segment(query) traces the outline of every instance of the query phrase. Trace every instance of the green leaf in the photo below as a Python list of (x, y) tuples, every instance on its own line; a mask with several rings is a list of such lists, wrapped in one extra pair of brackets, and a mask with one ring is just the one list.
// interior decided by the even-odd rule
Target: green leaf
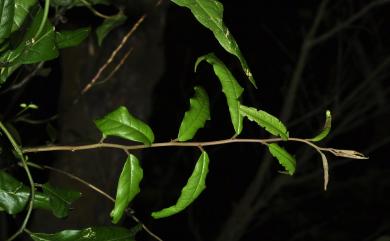
[(65, 230), (54, 234), (36, 233), (29, 233), (30, 237), (35, 241), (135, 241), (134, 236), (135, 238), (136, 232), (120, 227), (91, 227), (81, 230)]
[[(4, 211), (9, 214), (13, 215), (19, 213), (24, 210), (26, 206), (29, 199), (30, 193), (30, 189), (21, 182), (16, 179), (10, 175), (3, 171), (0, 171), (0, 210)], [(33, 208), (37, 208), (41, 209), (52, 210), (49, 202), (49, 198), (47, 195), (40, 192), (36, 192), (33, 204)]]
[(63, 218), (67, 216), (72, 203), (76, 200), (80, 198), (81, 194), (82, 193), (72, 190), (70, 190), (62, 188), (54, 187), (51, 184), (47, 183), (42, 186), (42, 188), (44, 193), (49, 197), (51, 209), (54, 215), (59, 218)]
[(213, 66), (214, 71), (220, 82), (222, 86), (222, 90), (225, 95), (229, 109), (231, 119), (236, 135), (240, 134), (242, 130), (243, 126), (243, 118), (240, 113), (239, 109), (240, 103), (239, 99), (242, 94), (244, 89), (241, 87), (230, 71), (221, 60), (212, 53), (205, 55), (198, 58), (195, 64), (195, 71), (196, 71), (198, 64), (204, 60)]
[(244, 71), (249, 80), (256, 88), (256, 84), (254, 79), (245, 59), (242, 54), (233, 36), (225, 25), (223, 21), (223, 5), (219, 1), (215, 0), (170, 0), (180, 6), (189, 8), (196, 19), (205, 27), (212, 31), (215, 37), (223, 48), (228, 52), (236, 56), (239, 60)]
[(4, 210), (9, 214), (16, 214), (22, 211), (25, 207), (28, 201), (30, 194), (30, 189), (21, 182), (17, 180), (10, 175), (3, 171), (0, 171), (0, 208)]
[(255, 109), (256, 108), (251, 107), (247, 107), (241, 104), (240, 109), (240, 113), (244, 116), (245, 116), (250, 120), (255, 122), (260, 126), (273, 135), (280, 136), (282, 139), (287, 140), (289, 135), (286, 127), (285, 126), (279, 119), (272, 115), (264, 111)]
[(329, 133), (331, 129), (331, 122), (332, 120), (331, 113), (328, 109), (326, 112), (326, 118), (324, 126), (321, 132), (316, 136), (310, 139), (309, 140), (309, 141), (316, 142), (323, 140)]
[(78, 28), (80, 29), (66, 31), (56, 32), (56, 45), (58, 49), (66, 48), (71, 47), (78, 46), (88, 35), (90, 31), (90, 27), (86, 27), (84, 28)]
[(22, 25), (27, 17), (30, 12), (31, 14), (31, 9), (37, 2), (37, 0), (15, 0), (15, 13), (13, 21), (12, 31), (10, 32), (14, 32), (20, 29)]
[(7, 37), (8, 38), (11, 33), (12, 26), (15, 12), (15, 1), (13, 0), (0, 0), (0, 43), (4, 41)]
[(194, 98), (190, 98), (190, 109), (186, 112), (182, 121), (179, 129), (178, 140), (181, 141), (186, 141), (192, 139), (198, 130), (200, 128), (204, 127), (205, 122), (210, 119), (209, 103), (209, 99), (207, 93), (203, 88), (199, 86), (194, 86), (195, 93)]
[(107, 34), (115, 28), (121, 25), (125, 22), (127, 18), (123, 13), (121, 10), (117, 15), (116, 13), (116, 15), (104, 20), (103, 22), (96, 30), (97, 37), (99, 46), (101, 46), (102, 43)]
[(103, 136), (115, 136), (130, 140), (144, 143), (146, 145), (150, 145), (154, 140), (154, 136), (153, 132), (149, 126), (129, 113), (126, 107), (122, 106), (114, 111), (108, 114), (104, 117), (95, 121), (97, 128), (102, 132)]
[(206, 152), (202, 150), (202, 153), (198, 160), (194, 169), (187, 183), (182, 190), (180, 196), (177, 201), (175, 205), (163, 209), (152, 213), (152, 217), (156, 219), (170, 216), (180, 212), (190, 205), (201, 193), (206, 187), (205, 180), (206, 182), (206, 177), (208, 172), (209, 158)]
[(279, 145), (275, 143), (272, 143), (268, 145), (269, 150), (273, 157), (275, 157), (279, 162), (285, 169), (289, 175), (293, 175), (295, 173), (296, 167), (296, 161), (294, 157), (290, 154), (283, 148), (279, 146)]
[(134, 155), (130, 154), (127, 159), (125, 163), (119, 178), (115, 203), (115, 206), (110, 215), (111, 215), (113, 223), (118, 223), (122, 216), (125, 210), (129, 204), (140, 191), (139, 185), (143, 177), (143, 171), (140, 165), (138, 159)]

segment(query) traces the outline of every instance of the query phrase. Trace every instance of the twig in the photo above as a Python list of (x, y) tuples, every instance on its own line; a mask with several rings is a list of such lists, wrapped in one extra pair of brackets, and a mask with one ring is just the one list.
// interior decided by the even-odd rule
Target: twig
[[(60, 169), (58, 169), (54, 167), (46, 165), (42, 165), (43, 168), (59, 173), (79, 182), (95, 191), (103, 196), (112, 202), (115, 202), (115, 199), (111, 196), (99, 188), (88, 182), (79, 177), (67, 172)], [(159, 241), (163, 241), (162, 239), (155, 234), (144, 224), (133, 214), (134, 212), (132, 209), (128, 208), (131, 218), (136, 222), (141, 225), (144, 230), (151, 236), (157, 240)]]
[(390, 0), (376, 0), (378, 1), (373, 1), (367, 5), (362, 9), (358, 12), (345, 21), (337, 25), (337, 26), (325, 33), (311, 41), (311, 45), (314, 46), (319, 44), (327, 40), (340, 31), (346, 28), (352, 24), (355, 21), (361, 18), (371, 10), (376, 7), (390, 2)]
[(21, 226), (20, 227), (11, 237), (7, 239), (7, 241), (11, 241), (18, 237), (24, 230), (26, 227), (32, 212), (33, 206), (33, 201), (35, 197), (35, 190), (34, 181), (30, 172), (29, 168), (27, 164), (27, 161), (23, 154), (21, 147), (18, 145), (13, 137), (6, 128), (0, 120), (0, 128), (7, 137), (11, 143), (16, 153), (18, 158), (22, 161), (22, 165), (27, 175), (30, 186), (30, 192), (29, 203), (26, 215)]
[(31, 72), (26, 76), (18, 83), (11, 86), (0, 93), (0, 95), (2, 95), (11, 91), (18, 89), (22, 87), (26, 84), (37, 74), (39, 70), (41, 70), (44, 64), (44, 62), (40, 62), (32, 72)]
[[(96, 82), (100, 77), (105, 69), (111, 64), (116, 56), (119, 52), (124, 46), (128, 40), (138, 28), (146, 18), (148, 16), (146, 13), (142, 15), (128, 32), (122, 39), (120, 43), (112, 53), (105, 63), (102, 65), (96, 74), (88, 84), (83, 88), (81, 92), (81, 96), (91, 89)], [(154, 7), (158, 7), (162, 2), (162, 0), (159, 0)], [(80, 97), (73, 102), (77, 103)]]

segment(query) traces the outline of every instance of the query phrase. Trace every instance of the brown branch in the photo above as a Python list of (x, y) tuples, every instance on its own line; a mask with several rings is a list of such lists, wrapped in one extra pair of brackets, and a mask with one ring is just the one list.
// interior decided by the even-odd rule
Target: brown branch
[[(111, 54), (110, 56), (104, 64), (100, 67), (98, 71), (89, 83), (83, 88), (81, 92), (81, 96), (83, 95), (93, 87), (97, 81), (101, 76), (104, 70), (112, 63), (116, 56), (119, 52), (124, 46), (127, 42), (128, 40), (134, 33), (138, 28), (144, 21), (147, 17), (149, 15), (145, 13), (139, 18), (133, 26), (122, 39), (120, 43)], [(158, 0), (154, 7), (155, 8), (161, 5), (162, 1), (163, 0)], [(77, 103), (79, 99), (79, 98), (75, 100), (75, 103)]]

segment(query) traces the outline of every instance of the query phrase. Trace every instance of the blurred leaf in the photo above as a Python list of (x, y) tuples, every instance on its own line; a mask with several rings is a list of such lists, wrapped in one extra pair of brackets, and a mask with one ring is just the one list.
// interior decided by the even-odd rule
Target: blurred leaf
[(50, 143), (54, 143), (57, 140), (58, 136), (58, 132), (56, 128), (53, 128), (55, 127), (51, 124), (49, 122), (46, 126), (46, 133), (48, 134), (50, 141)]
[[(79, 0), (51, 0), (51, 5), (55, 7), (63, 7), (68, 8), (84, 6), (86, 5), (81, 1)], [(91, 5), (95, 5), (100, 4), (107, 5), (111, 4), (109, 0), (87, 0), (87, 2)]]
[(243, 118), (239, 110), (240, 103), (239, 99), (242, 94), (244, 89), (241, 87), (230, 71), (221, 60), (212, 53), (205, 55), (198, 58), (195, 64), (195, 71), (196, 71), (198, 64), (204, 60), (213, 66), (214, 71), (220, 82), (222, 86), (222, 90), (225, 95), (229, 109), (231, 119), (236, 135), (240, 134), (242, 130), (243, 126)]
[(223, 48), (228, 52), (236, 56), (239, 60), (244, 71), (244, 72), (249, 79), (252, 84), (256, 87), (256, 84), (254, 79), (245, 59), (242, 54), (233, 36), (225, 25), (223, 21), (223, 5), (219, 1), (215, 0), (170, 0), (180, 6), (189, 8), (196, 19), (205, 27), (212, 31), (215, 37)]
[(288, 139), (288, 133), (287, 129), (283, 123), (277, 118), (266, 112), (261, 110), (256, 110), (255, 108), (251, 107), (247, 107), (243, 105), (240, 106), (240, 111), (241, 115), (245, 116), (250, 120), (255, 122), (260, 126), (264, 128), (265, 128), (265, 130), (274, 135), (279, 136), (283, 139), (286, 140)]
[(58, 49), (66, 48), (71, 47), (77, 46), (89, 35), (90, 31), (90, 27), (84, 27), (86, 28), (81, 28), (74, 30), (66, 31), (56, 32), (56, 44)]
[(331, 113), (328, 109), (326, 112), (326, 118), (324, 126), (321, 132), (316, 136), (310, 139), (309, 140), (309, 141), (316, 142), (323, 140), (329, 133), (331, 128), (331, 122), (332, 120)]
[(125, 22), (127, 18), (123, 13), (121, 10), (118, 14), (109, 18), (104, 20), (103, 22), (96, 30), (97, 37), (99, 46), (101, 46), (102, 43), (104, 39), (107, 35), (110, 32), (115, 28), (121, 25)]
[(0, 43), (1, 43), (6, 39), (8, 38), (11, 33), (12, 26), (15, 12), (15, 1), (13, 0), (0, 0)]
[(47, 183), (42, 186), (43, 193), (44, 193), (48, 196), (50, 201), (51, 209), (54, 215), (59, 218), (63, 218), (67, 216), (71, 205), (74, 201), (80, 198), (81, 194), (82, 193), (72, 190), (70, 190), (62, 188), (54, 187), (51, 184)]
[(100, 119), (96, 120), (95, 123), (97, 127), (102, 133), (104, 137), (109, 136), (115, 136), (130, 140), (144, 143), (146, 145), (150, 145), (154, 140), (154, 136), (153, 132), (149, 126), (129, 113), (126, 107), (122, 106)]
[(140, 191), (139, 185), (143, 177), (143, 171), (140, 165), (138, 159), (134, 155), (130, 154), (127, 159), (120, 175), (118, 183), (115, 204), (115, 206), (111, 213), (112, 221), (114, 223), (118, 223), (122, 216), (125, 210), (129, 204)]
[(208, 172), (209, 158), (206, 152), (202, 150), (202, 153), (197, 162), (192, 174), (188, 180), (187, 184), (184, 187), (181, 192), (181, 194), (177, 201), (175, 205), (163, 209), (152, 213), (152, 217), (156, 219), (170, 216), (180, 212), (190, 205), (201, 193), (206, 187), (205, 180), (206, 182), (206, 177)]
[(37, 2), (37, 0), (15, 0), (15, 13), (13, 21), (12, 32), (14, 32), (20, 29), (22, 25), (29, 13), (31, 13), (31, 9)]
[(186, 141), (192, 139), (198, 130), (200, 128), (204, 127), (206, 120), (210, 120), (209, 99), (207, 93), (203, 88), (199, 86), (194, 86), (195, 93), (194, 98), (190, 98), (190, 109), (186, 112), (182, 121), (179, 129), (178, 140), (181, 141)]
[(134, 236), (135, 238), (136, 232), (120, 227), (91, 227), (81, 230), (65, 230), (54, 234), (36, 233), (30, 233), (30, 237), (35, 241), (96, 241), (135, 241)]
[(289, 175), (293, 175), (295, 173), (296, 167), (296, 161), (294, 157), (290, 154), (283, 148), (279, 146), (279, 145), (275, 143), (272, 143), (268, 145), (269, 150), (273, 157), (275, 157), (279, 162), (285, 169)]

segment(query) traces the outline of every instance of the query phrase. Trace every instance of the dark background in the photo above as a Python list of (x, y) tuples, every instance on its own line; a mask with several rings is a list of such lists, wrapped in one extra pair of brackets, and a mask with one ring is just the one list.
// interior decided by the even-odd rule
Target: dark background
[[(245, 77), (237, 59), (223, 50), (210, 32), (199, 24), (187, 10), (167, 3), (152, 11), (153, 1), (130, 1), (124, 5), (129, 18), (125, 25), (113, 32), (101, 48), (97, 47), (93, 34), (80, 49), (63, 51), (64, 57), (45, 64), (51, 71), (48, 77), (35, 77), (21, 88), (13, 91), (6, 91), (14, 83), (10, 81), (0, 89), (1, 118), (10, 122), (18, 111), (18, 105), (23, 102), (37, 104), (41, 109), (31, 112), (31, 119), (44, 119), (59, 114), (50, 124), (58, 131), (58, 138), (55, 143), (72, 144), (91, 143), (100, 140), (92, 121), (122, 104), (127, 105), (130, 111), (149, 123), (155, 133), (157, 143), (176, 138), (179, 125), (193, 91), (193, 85), (204, 85), (210, 97), (211, 119), (197, 135), (195, 140), (202, 141), (230, 138), (234, 134), (225, 100), (218, 81), (209, 65), (201, 63), (196, 74), (192, 71), (196, 58), (210, 52), (215, 52), (232, 71), (245, 90), (242, 102), (283, 118), (292, 137), (311, 137), (319, 131), (324, 122), (325, 110), (332, 110), (333, 126), (330, 136), (320, 144), (327, 147), (358, 150), (371, 158), (364, 160), (351, 160), (328, 155), (330, 170), (330, 181), (327, 192), (323, 190), (322, 164), (319, 155), (307, 146), (286, 142), (285, 147), (297, 158), (297, 173), (291, 177), (278, 173), (282, 168), (276, 161), (267, 157), (264, 146), (252, 144), (233, 144), (206, 148), (210, 157), (210, 170), (207, 180), (207, 188), (195, 202), (183, 212), (167, 219), (153, 220), (149, 213), (174, 203), (192, 170), (200, 152), (194, 148), (162, 148), (137, 152), (144, 169), (144, 179), (141, 186), (141, 192), (132, 205), (137, 217), (164, 240), (216, 240), (220, 241), (339, 240), (385, 241), (390, 239), (389, 174), (390, 166), (387, 156), (389, 136), (389, 75), (390, 64), (389, 19), (390, 1), (329, 1), (319, 26), (313, 38), (315, 40), (344, 23), (363, 9), (367, 11), (328, 39), (316, 44), (310, 49), (297, 85), (294, 103), (285, 101), (292, 89), (292, 80), (302, 53), (302, 45), (318, 13), (320, 1), (224, 1), (224, 21), (236, 39), (257, 81), (258, 89), (253, 88)], [(31, 155), (32, 161), (45, 162), (75, 173), (114, 195), (117, 175), (125, 157), (112, 151), (105, 154), (86, 152), (81, 159), (92, 159), (91, 165), (73, 161), (72, 167), (67, 166), (68, 158), (80, 159), (76, 154), (49, 153)], [(110, 81), (97, 86), (83, 97), (80, 105), (88, 107), (87, 114), (79, 114), (86, 109), (69, 103), (79, 92), (83, 84), (71, 89), (72, 94), (64, 93), (64, 86), (76, 75), (87, 83), (135, 21), (144, 13), (148, 13), (148, 18), (128, 43), (127, 49), (132, 46), (138, 51), (131, 55), (123, 70)], [(83, 195), (68, 219), (56, 224), (38, 211), (32, 219), (31, 230), (52, 232), (67, 228), (78, 228), (108, 224), (111, 204), (95, 193), (83, 189)], [(24, 146), (44, 145), (48, 141), (47, 124), (32, 125), (16, 121), (13, 125), (19, 132)], [(86, 10), (78, 8), (65, 12), (68, 22), (58, 25), (59, 30), (78, 26), (97, 26), (101, 21)], [(23, 217), (13, 218), (0, 214), (0, 238), (6, 237), (18, 227)], [(1, 167), (23, 178), (23, 171), (12, 166), (11, 155), (3, 149)], [(268, 137), (264, 131), (259, 131), (255, 124), (246, 121), (242, 137)], [(35, 172), (36, 180), (43, 183), (49, 180), (68, 186), (77, 185), (72, 182), (64, 184), (49, 172)], [(98, 53), (81, 59), (80, 51), (92, 45)], [(116, 12), (115, 8), (97, 6), (100, 11), (108, 13)], [(143, 231), (137, 240), (154, 240)], [(75, 126), (79, 130), (71, 139), (67, 133)], [(107, 165), (98, 172), (91, 171), (90, 165), (96, 166)], [(135, 224), (127, 217), (122, 224), (128, 227)], [(78, 124), (70, 128), (69, 119)], [(286, 104), (292, 114), (286, 114)], [(86, 127), (79, 126), (84, 119)]]

